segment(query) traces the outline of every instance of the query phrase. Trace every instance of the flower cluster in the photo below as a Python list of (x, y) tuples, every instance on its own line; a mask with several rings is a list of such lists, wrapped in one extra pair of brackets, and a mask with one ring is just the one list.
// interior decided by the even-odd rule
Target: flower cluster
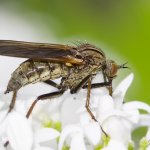
[[(100, 88), (92, 90), (91, 93), (90, 109), (95, 116), (98, 122), (93, 121), (85, 108), (85, 104), (87, 91), (83, 89), (76, 94), (72, 95), (67, 90), (64, 95), (50, 102), (48, 101), (44, 101), (38, 104), (33, 113), (30, 119), (25, 119), (25, 113), (30, 105), (34, 99), (33, 97), (27, 98), (23, 95), (18, 96), (18, 100), (16, 105), (14, 109), (11, 113), (7, 114), (8, 104), (8, 97), (1, 94), (0, 109), (0, 149), (5, 150), (6, 148), (4, 145), (9, 142), (7, 146), (7, 150), (70, 150), (122, 150), (135, 149), (136, 146), (132, 138), (132, 134), (134, 130), (142, 126), (146, 126), (148, 129), (147, 134), (141, 140), (138, 145), (139, 149), (150, 149), (149, 143), (150, 137), (150, 106), (147, 104), (139, 101), (135, 101), (125, 102), (125, 96), (126, 92), (131, 84), (133, 79), (133, 74), (130, 74), (120, 83), (114, 91), (112, 96), (109, 95), (107, 88)], [(144, 110), (145, 113), (141, 113), (140, 110)]]

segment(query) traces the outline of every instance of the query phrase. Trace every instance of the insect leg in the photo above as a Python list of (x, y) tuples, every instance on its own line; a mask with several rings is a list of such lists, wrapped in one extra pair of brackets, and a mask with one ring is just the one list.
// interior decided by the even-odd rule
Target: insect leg
[(83, 79), (76, 87), (70, 90), (70, 93), (73, 94), (78, 92), (78, 90), (86, 84), (91, 76), (92, 75), (89, 75)]
[[(11, 112), (14, 107), (16, 101), (17, 91), (15, 91), (14, 90), (13, 95), (9, 108), (8, 113)], [(57, 89), (61, 89), (61, 86), (51, 80), (48, 80), (43, 82), (45, 83), (57, 88)]]
[[(96, 88), (110, 86), (111, 84), (111, 82), (104, 82), (100, 83), (95, 83), (91, 84), (91, 88)], [(88, 85), (84, 85), (82, 88), (84, 89), (88, 88)]]
[(90, 115), (93, 120), (97, 122), (98, 122), (95, 117), (91, 111), (89, 107), (90, 103), (90, 99), (91, 85), (91, 76), (90, 75), (88, 76), (81, 81), (75, 88), (71, 89), (71, 94), (75, 93), (85, 84), (86, 84), (87, 81), (88, 83), (89, 84), (84, 86), (86, 86), (87, 89), (88, 87), (87, 98), (86, 103), (85, 108), (86, 106), (87, 111)]
[[(28, 119), (31, 114), (36, 104), (39, 100), (44, 100), (49, 98), (53, 98), (63, 94), (64, 92), (64, 90), (60, 90), (60, 91), (50, 93), (41, 95), (36, 98), (38, 99), (34, 100), (34, 101), (30, 107), (26, 115), (26, 119), (27, 117)], [(14, 106), (14, 101), (15, 103), (17, 91), (15, 91), (13, 97), (11, 104), (13, 104), (9, 106)], [(4, 143), (4, 147), (7, 147), (9, 143), (9, 141), (6, 141), (5, 145)], [(12, 108), (10, 107), (9, 111), (11, 111)]]
[[(43, 100), (49, 98), (56, 97), (54, 96), (59, 96), (59, 93), (60, 95), (64, 93), (61, 93), (63, 91), (57, 91), (59, 92), (55, 92), (42, 95), (38, 96), (36, 100), (33, 102), (26, 115), (27, 118), (29, 118), (30, 114), (31, 114), (33, 109), (35, 105), (39, 100)], [(60, 88), (62, 87), (53, 81), (51, 80), (47, 80), (43, 82), (54, 87), (58, 89), (62, 89)]]
[(108, 88), (109, 94), (111, 97), (112, 95), (113, 90), (112, 87), (112, 82), (113, 78), (108, 78), (104, 72), (102, 72), (104, 80), (105, 83), (107, 80), (108, 79), (109, 84), (107, 88)]
[(28, 119), (31, 114), (36, 104), (39, 100), (44, 100), (53, 98), (59, 96), (63, 94), (65, 90), (61, 90), (59, 91), (50, 93), (41, 95), (36, 98), (38, 99), (34, 100), (34, 101), (30, 107), (26, 115), (26, 119), (27, 117)]
[(17, 95), (17, 91), (13, 91), (13, 96), (10, 104), (9, 107), (8, 113), (10, 113), (14, 107), (16, 100)]
[(110, 84), (108, 88), (109, 92), (109, 94), (111, 97), (113, 92), (112, 85), (112, 79), (109, 79)]
[(105, 73), (103, 72), (105, 71), (102, 71), (102, 75), (103, 75), (104, 82), (107, 82), (107, 78)]
[[(90, 115), (93, 120), (97, 122), (98, 122), (94, 115), (90, 109), (90, 99), (91, 87), (92, 83), (91, 85), (91, 79), (89, 79), (88, 82), (88, 86), (87, 97), (85, 106), (87, 111)], [(99, 125), (102, 131), (105, 135), (106, 136), (108, 136), (106, 132), (105, 132), (99, 122)]]
[(88, 87), (87, 96), (86, 103), (85, 108), (86, 106), (87, 111), (90, 115), (93, 120), (97, 122), (98, 122), (95, 117), (91, 111), (89, 107), (90, 105), (90, 100), (91, 86), (91, 79), (89, 79), (88, 82)]
[(47, 80), (43, 82), (54, 87), (58, 89), (61, 89), (61, 86), (53, 81), (51, 80)]
[[(111, 95), (112, 97), (112, 91), (113, 93), (112, 86), (112, 80), (107, 81), (109, 82), (95, 83), (91, 84), (91, 88), (95, 88), (104, 87), (108, 87), (110, 97)], [(85, 85), (81, 88), (85, 89), (88, 88), (88, 85)]]
[[(110, 97), (111, 96), (112, 96), (113, 89), (112, 88), (112, 82), (113, 78), (108, 78), (104, 72), (102, 72), (103, 78), (104, 78), (104, 82), (100, 83), (95, 83), (91, 85), (91, 88), (93, 88), (106, 87), (108, 89)], [(82, 87), (84, 88), (83, 89), (87, 88), (87, 85), (86, 85)]]
[[(17, 95), (17, 91), (13, 91), (13, 95), (10, 105), (9, 104), (9, 109), (7, 113), (10, 113), (14, 107), (16, 100)], [(7, 147), (9, 143), (9, 141), (6, 141), (5, 145), (4, 143), (4, 147)]]

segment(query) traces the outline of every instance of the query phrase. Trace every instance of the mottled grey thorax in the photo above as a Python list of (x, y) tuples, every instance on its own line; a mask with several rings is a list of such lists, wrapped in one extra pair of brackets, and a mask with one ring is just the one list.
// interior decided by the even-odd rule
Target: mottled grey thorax
[(89, 75), (94, 75), (98, 72), (97, 67), (98, 66), (91, 65), (93, 66), (87, 65), (80, 65), (82, 66), (78, 66), (71, 68), (70, 68), (68, 76), (64, 79), (66, 80), (62, 80), (61, 84), (64, 89), (72, 89), (79, 85), (83, 79), (87, 77)]

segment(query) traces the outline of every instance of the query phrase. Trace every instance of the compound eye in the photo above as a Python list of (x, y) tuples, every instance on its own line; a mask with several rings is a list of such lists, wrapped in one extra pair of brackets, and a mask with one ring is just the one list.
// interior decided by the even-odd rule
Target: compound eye
[(111, 64), (110, 73), (110, 77), (115, 77), (117, 73), (118, 69), (118, 66), (114, 63)]

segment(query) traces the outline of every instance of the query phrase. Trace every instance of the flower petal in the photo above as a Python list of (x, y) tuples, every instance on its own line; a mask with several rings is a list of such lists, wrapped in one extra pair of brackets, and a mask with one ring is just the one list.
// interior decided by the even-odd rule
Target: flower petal
[(112, 112), (114, 108), (114, 103), (112, 97), (108, 95), (104, 95), (104, 97), (103, 95), (99, 101), (98, 110), (97, 114), (98, 112), (98, 118), (99, 116), (98, 120), (101, 122), (104, 122), (102, 121), (106, 119), (105, 118), (107, 115), (108, 114)]
[(150, 140), (150, 125), (146, 134), (147, 141), (148, 140)]
[(100, 142), (102, 134), (102, 132), (100, 126), (97, 122), (92, 122), (94, 123), (89, 123), (88, 125), (84, 126), (84, 131), (87, 138), (91, 144), (95, 146), (96, 145)]
[(7, 114), (8, 111), (6, 110), (2, 110), (0, 113), (0, 125), (3, 123), (6, 118)]
[(0, 101), (0, 109), (2, 109), (5, 104), (4, 101)]
[(50, 128), (42, 128), (38, 130), (36, 134), (37, 141), (38, 143), (42, 142), (46, 142), (47, 141), (52, 140), (58, 137), (60, 134), (57, 130)]
[(130, 109), (132, 110), (128, 110), (124, 111), (124, 114), (127, 116), (125, 118), (129, 121), (134, 124), (137, 124), (139, 120), (140, 114), (138, 110), (136, 109)]
[(36, 148), (33, 150), (54, 150), (54, 149), (47, 147), (42, 147), (44, 146), (40, 147), (42, 146)]
[(86, 150), (85, 144), (83, 138), (84, 140), (83, 134), (79, 132), (80, 133), (77, 133), (73, 136), (71, 141), (70, 150)]
[(86, 102), (82, 101), (82, 99), (85, 99), (86, 95), (85, 97), (85, 92), (83, 90), (78, 93), (74, 95), (71, 95), (69, 92), (69, 91), (65, 93), (64, 99), (66, 99), (63, 102), (61, 109), (61, 116), (62, 128), (67, 125), (77, 123), (79, 122), (79, 115), (80, 114), (76, 113), (79, 108)]
[(100, 117), (104, 119), (100, 121), (103, 123), (103, 121), (104, 121), (110, 118), (111, 117), (117, 117), (130, 121), (132, 123), (138, 123), (139, 119), (139, 115), (140, 115), (138, 110), (136, 109), (125, 111), (116, 109), (115, 111), (115, 109), (111, 111), (104, 114), (103, 113), (103, 117)]
[(111, 139), (117, 140), (117, 141), (122, 143), (126, 145), (128, 145), (128, 143), (131, 139), (131, 130), (128, 129), (124, 124), (118, 116), (118, 118), (116, 117), (111, 117), (106, 120), (105, 121), (103, 124), (103, 128), (105, 132), (109, 135)]
[[(140, 115), (139, 121), (137, 125), (135, 126), (137, 127), (146, 126), (150, 127), (150, 115), (147, 115), (144, 114)], [(150, 140), (150, 135), (149, 138)]]
[(104, 95), (104, 97), (103, 95), (99, 101), (99, 112), (100, 110), (99, 114), (102, 113), (104, 113), (114, 109), (114, 103), (112, 97), (108, 95)]
[(122, 106), (123, 100), (127, 90), (131, 84), (134, 77), (133, 73), (132, 73), (126, 77), (117, 87), (113, 93), (113, 97), (115, 101), (114, 100), (116, 107), (120, 107), (121, 104)]
[(25, 117), (15, 112), (13, 112), (9, 114), (7, 120), (7, 125), (6, 134), (7, 132), (9, 142), (11, 146), (14, 150), (31, 150), (33, 141), (32, 132), (29, 122)]
[(131, 102), (126, 103), (123, 105), (124, 109), (128, 110), (127, 109), (129, 110), (130, 109), (141, 109), (147, 111), (149, 114), (150, 112), (150, 106), (147, 104), (143, 102), (137, 101), (133, 101)]
[(66, 138), (71, 134), (75, 133), (80, 132), (83, 134), (81, 128), (76, 125), (69, 125), (65, 127), (61, 133), (58, 146), (58, 150), (62, 150), (62, 148)]
[(0, 150), (6, 150), (6, 148), (2, 145), (0, 145)]
[(88, 113), (87, 112), (83, 112), (80, 116), (80, 122), (81, 126), (85, 126), (85, 125), (89, 124), (91, 119)]
[(127, 150), (127, 149), (124, 145), (123, 143), (122, 145), (122, 143), (115, 140), (111, 139), (109, 142), (108, 146), (102, 149), (103, 150)]

